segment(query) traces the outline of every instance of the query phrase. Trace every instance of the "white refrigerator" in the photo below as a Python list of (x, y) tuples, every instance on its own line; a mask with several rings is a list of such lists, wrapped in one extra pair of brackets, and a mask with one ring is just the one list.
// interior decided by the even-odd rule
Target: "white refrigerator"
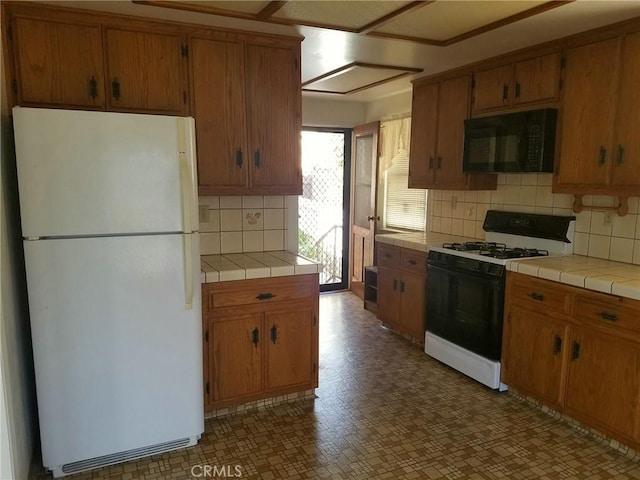
[(57, 477), (195, 444), (204, 432), (199, 241), (198, 231), (194, 126), (193, 118), (15, 107), (13, 113), (18, 181), (43, 463)]

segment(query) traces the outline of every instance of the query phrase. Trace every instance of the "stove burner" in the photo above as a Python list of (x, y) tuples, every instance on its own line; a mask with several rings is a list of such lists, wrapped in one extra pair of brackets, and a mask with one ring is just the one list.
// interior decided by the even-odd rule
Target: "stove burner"
[(524, 258), (529, 257), (548, 256), (549, 252), (546, 250), (541, 250), (533, 248), (509, 248), (505, 247), (491, 247), (481, 250), (478, 254), (485, 256), (501, 259)]
[(500, 243), (492, 242), (474, 241), (476, 242), (452, 243), (447, 243), (443, 244), (443, 248), (458, 251), (473, 251), (493, 249), (500, 248), (505, 249), (507, 245)]

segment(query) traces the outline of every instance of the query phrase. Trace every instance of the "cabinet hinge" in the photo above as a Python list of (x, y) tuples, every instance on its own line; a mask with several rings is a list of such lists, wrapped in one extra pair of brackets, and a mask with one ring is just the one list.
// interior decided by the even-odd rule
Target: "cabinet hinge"
[(563, 69), (566, 67), (566, 58), (564, 57), (561, 58), (561, 62), (560, 66), (562, 70)]
[(11, 84), (13, 93), (16, 94), (18, 93), (18, 89), (17, 80), (15, 79), (13, 79)]
[(209, 382), (207, 382), (206, 385), (206, 393), (209, 394), (210, 392)]
[(314, 361), (312, 369), (312, 373), (315, 374), (317, 369), (317, 365)]
[(476, 84), (475, 79), (475, 77), (472, 73), (471, 82), (471, 88), (474, 89)]
[(188, 58), (188, 45), (182, 45), (181, 48), (181, 53), (182, 57)]

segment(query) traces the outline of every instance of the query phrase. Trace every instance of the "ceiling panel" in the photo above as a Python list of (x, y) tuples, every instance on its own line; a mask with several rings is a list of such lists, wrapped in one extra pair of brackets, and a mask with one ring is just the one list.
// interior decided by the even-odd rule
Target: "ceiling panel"
[(303, 91), (318, 91), (330, 93), (339, 93), (344, 94), (365, 89), (400, 77), (412, 73), (418, 73), (422, 69), (406, 68), (387, 65), (364, 64), (356, 62), (352, 64), (346, 65), (334, 71), (311, 80), (303, 84)]
[(375, 29), (375, 32), (409, 37), (413, 37), (443, 41), (457, 36), (546, 3), (548, 1), (501, 1), (468, 0), (464, 1), (437, 1), (409, 13), (401, 14), (382, 26)]
[(233, 1), (231, 0), (223, 1), (203, 0), (201, 1), (187, 1), (179, 2), (187, 6), (202, 7), (206, 7), (218, 10), (224, 10), (249, 14), (257, 14), (271, 2), (267, 0), (262, 1), (254, 0)]
[(319, 24), (345, 28), (353, 30), (357, 30), (380, 18), (393, 12), (412, 2), (409, 1), (340, 1), (293, 0), (288, 2), (273, 15), (274, 18), (283, 19), (294, 22), (301, 22), (307, 24)]

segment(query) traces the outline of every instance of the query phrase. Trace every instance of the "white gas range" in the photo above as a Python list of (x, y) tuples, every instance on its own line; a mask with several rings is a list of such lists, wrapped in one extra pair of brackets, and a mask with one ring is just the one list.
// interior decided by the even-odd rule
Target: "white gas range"
[(532, 214), (490, 210), (486, 215), (483, 227), (486, 232), (486, 242), (453, 243), (430, 248), (428, 259), (425, 353), (494, 389), (505, 390), (506, 386), (500, 382), (500, 365), (506, 265), (510, 260), (550, 255), (557, 256), (571, 254), (574, 223), (575, 217)]

